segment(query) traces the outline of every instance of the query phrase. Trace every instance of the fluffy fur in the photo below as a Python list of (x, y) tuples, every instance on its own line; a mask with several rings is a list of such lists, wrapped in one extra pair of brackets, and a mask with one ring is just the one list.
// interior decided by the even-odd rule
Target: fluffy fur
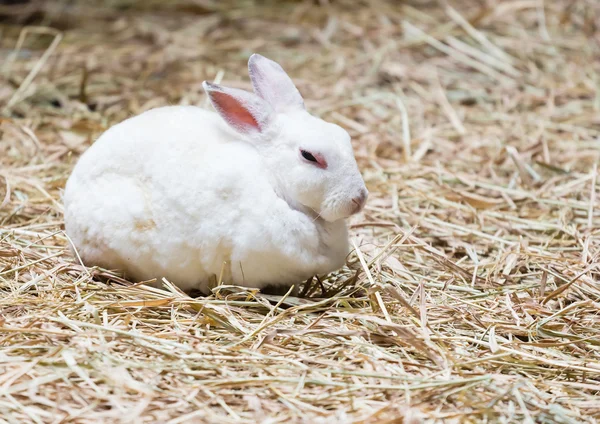
[[(255, 94), (205, 83), (205, 88), (218, 113), (187, 106), (170, 106), (151, 110), (111, 127), (82, 155), (67, 183), (64, 196), (66, 231), (85, 264), (123, 270), (131, 279), (144, 280), (166, 278), (185, 290), (209, 291), (209, 282), (222, 274), (225, 282), (253, 287), (290, 286), (314, 275), (326, 274), (342, 266), (349, 251), (347, 231), (344, 219), (360, 210), (366, 200), (367, 192), (355, 161), (348, 134), (341, 128), (312, 116), (305, 110), (299, 92), (279, 65), (261, 56), (253, 55), (249, 63)], [(302, 157), (301, 150), (313, 152), (328, 161), (324, 170)]]

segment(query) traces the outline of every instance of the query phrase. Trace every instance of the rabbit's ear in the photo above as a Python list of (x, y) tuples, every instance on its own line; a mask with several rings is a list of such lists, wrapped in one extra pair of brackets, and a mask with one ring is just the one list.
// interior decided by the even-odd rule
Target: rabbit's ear
[(272, 107), (265, 101), (256, 95), (240, 89), (228, 88), (215, 84), (204, 81), (203, 86), (208, 95), (213, 106), (223, 119), (233, 128), (241, 134), (249, 134), (262, 133), (268, 126), (271, 120), (272, 114)]
[(304, 109), (304, 102), (302, 97), (295, 85), (287, 74), (279, 64), (258, 54), (253, 54), (250, 58), (248, 63), (249, 73), (255, 93), (270, 104), (275, 110), (280, 112), (295, 109)]

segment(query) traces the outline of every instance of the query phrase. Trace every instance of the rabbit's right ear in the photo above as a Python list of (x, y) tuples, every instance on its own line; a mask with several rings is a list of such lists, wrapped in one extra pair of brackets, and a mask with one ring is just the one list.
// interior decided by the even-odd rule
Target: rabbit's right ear
[(250, 58), (248, 64), (249, 73), (255, 93), (270, 104), (275, 110), (280, 112), (295, 109), (304, 109), (304, 102), (301, 95), (291, 79), (279, 64), (265, 57), (258, 54), (253, 54)]
[(270, 123), (273, 113), (272, 107), (265, 101), (256, 95), (240, 89), (228, 88), (212, 83), (204, 81), (203, 86), (213, 106), (222, 118), (234, 129), (242, 134), (250, 135), (264, 132)]

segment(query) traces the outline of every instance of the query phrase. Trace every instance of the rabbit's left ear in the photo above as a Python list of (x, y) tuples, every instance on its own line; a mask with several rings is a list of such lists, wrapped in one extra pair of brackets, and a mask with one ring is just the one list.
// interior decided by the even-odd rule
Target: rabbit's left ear
[(279, 64), (258, 54), (253, 54), (250, 58), (248, 63), (249, 73), (255, 93), (271, 105), (276, 111), (281, 112), (296, 109), (304, 109), (304, 102), (301, 95), (291, 79)]
[(234, 129), (238, 132), (245, 135), (250, 135), (264, 132), (271, 122), (273, 111), (272, 107), (265, 101), (255, 94), (242, 90), (224, 87), (216, 84), (204, 81), (203, 86), (209, 97), (212, 104), (221, 117)]

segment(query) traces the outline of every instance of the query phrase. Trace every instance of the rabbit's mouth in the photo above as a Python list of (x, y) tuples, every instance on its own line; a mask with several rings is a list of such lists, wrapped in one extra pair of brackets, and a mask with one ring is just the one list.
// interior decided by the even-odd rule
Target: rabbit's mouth
[(351, 214), (353, 215), (358, 213), (363, 210), (364, 206), (365, 206), (368, 195), (368, 191), (365, 189), (361, 191), (359, 195), (355, 197), (351, 200), (354, 205), (354, 208)]
[(368, 193), (367, 189), (363, 187), (363, 188), (359, 190), (357, 195), (349, 198), (345, 196), (343, 197), (336, 197), (325, 203), (321, 209), (320, 216), (327, 221), (334, 222), (341, 219), (345, 219), (362, 211), (366, 203), (368, 197)]
[(331, 223), (345, 219), (362, 211), (365, 205), (368, 195), (368, 191), (363, 188), (358, 195), (350, 198), (343, 196), (338, 196), (332, 197), (327, 200), (319, 207), (310, 206), (299, 202), (287, 202), (291, 207), (313, 218), (314, 221), (320, 220)]
[(352, 199), (352, 201), (354, 204), (355, 205), (353, 210), (351, 214), (352, 215), (359, 213), (363, 208), (364, 207), (364, 203), (362, 203), (356, 200), (357, 199)]

